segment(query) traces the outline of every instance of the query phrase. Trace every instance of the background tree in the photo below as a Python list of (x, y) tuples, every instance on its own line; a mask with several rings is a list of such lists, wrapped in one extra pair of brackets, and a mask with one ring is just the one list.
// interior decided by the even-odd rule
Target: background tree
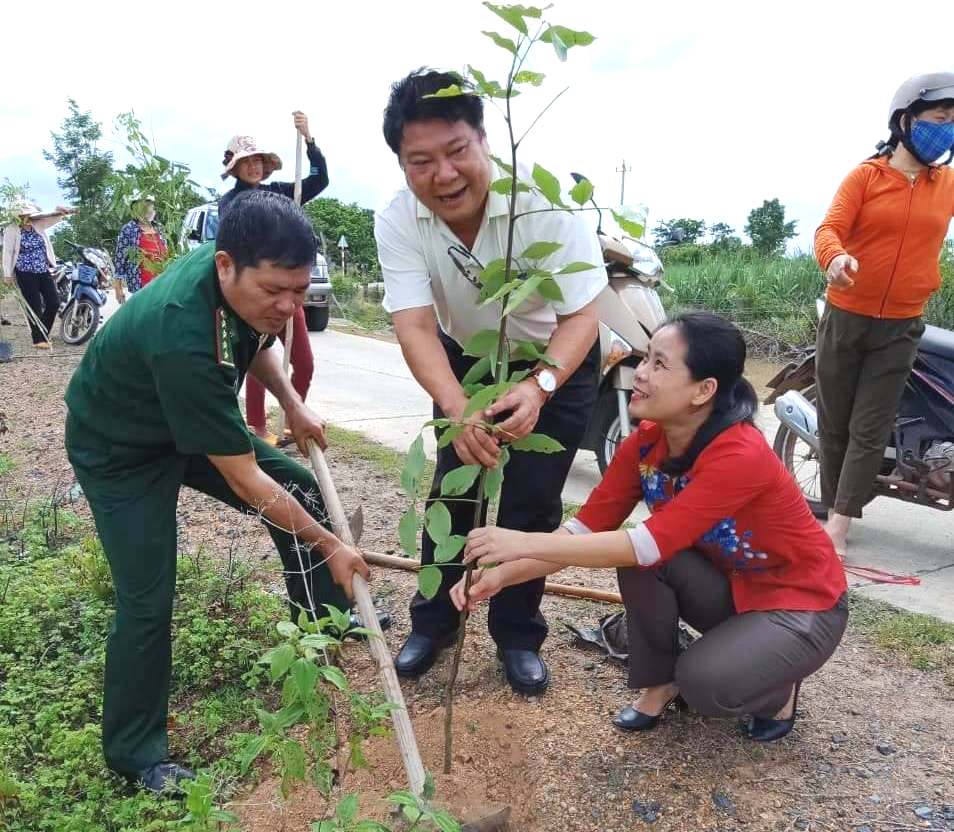
[(5, 177), (0, 187), (0, 229), (7, 225), (15, 220), (14, 206), (18, 204), (29, 200), (29, 183), (17, 184)]
[(115, 235), (106, 216), (107, 208), (111, 201), (110, 186), (113, 173), (113, 155), (99, 149), (97, 143), (102, 137), (102, 128), (89, 111), (81, 111), (76, 101), (70, 97), (67, 101), (69, 112), (61, 124), (59, 131), (51, 131), (52, 151), (43, 150), (44, 157), (53, 163), (60, 175), (56, 181), (69, 200), (79, 210), (58, 228), (52, 239), (57, 255), (64, 256), (71, 254), (63, 246), (64, 239), (73, 239), (86, 245), (109, 246)]
[(737, 248), (742, 245), (741, 239), (735, 234), (735, 229), (727, 223), (721, 222), (717, 222), (710, 226), (709, 231), (712, 237), (711, 246), (716, 249), (721, 250), (728, 250)]
[(304, 209), (314, 228), (324, 239), (328, 250), (323, 252), (330, 264), (341, 266), (341, 253), (336, 244), (343, 234), (346, 238), (349, 246), (346, 257), (348, 265), (356, 268), (363, 274), (376, 276), (379, 272), (377, 254), (373, 231), (373, 211), (359, 206), (355, 203), (346, 204), (334, 198), (318, 198), (307, 203)]
[(683, 233), (683, 243), (690, 244), (697, 243), (704, 234), (706, 229), (705, 222), (701, 220), (688, 218), (681, 218), (669, 220), (661, 220), (652, 231), (656, 246), (671, 238), (673, 230), (680, 229)]
[(788, 240), (796, 235), (796, 221), (785, 222), (785, 209), (777, 198), (764, 201), (761, 207), (753, 209), (750, 213), (744, 231), (750, 238), (755, 249), (765, 256), (782, 253)]

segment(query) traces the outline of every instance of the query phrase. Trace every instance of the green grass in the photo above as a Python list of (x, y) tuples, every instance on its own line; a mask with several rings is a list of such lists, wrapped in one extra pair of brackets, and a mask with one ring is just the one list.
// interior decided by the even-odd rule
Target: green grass
[[(102, 756), (100, 727), (105, 641), (113, 617), (112, 586), (102, 550), (89, 528), (79, 518), (64, 514), (54, 522), (48, 509), (26, 512), (26, 524), (12, 523), (0, 528), (0, 814), (0, 829), (16, 832), (173, 832), (184, 813), (183, 804), (134, 791), (107, 770)], [(217, 783), (236, 783), (240, 753), (253, 726), (252, 699), (264, 694), (258, 657), (276, 641), (274, 625), (286, 615), (282, 602), (262, 591), (246, 574), (226, 573), (218, 563), (200, 556), (180, 558), (173, 626), (174, 658), (170, 713), (173, 724), (170, 739), (172, 756), (212, 773)]]
[(878, 647), (898, 656), (917, 669), (942, 671), (946, 682), (954, 687), (954, 625), (932, 616), (904, 611), (884, 602), (870, 599), (852, 592), (849, 596), (850, 608), (849, 625)]
[[(748, 248), (725, 252), (714, 252), (703, 246), (683, 246), (664, 251), (665, 279), (675, 292), (661, 292), (665, 306), (672, 311), (687, 308), (707, 309), (724, 314), (742, 326), (753, 330), (785, 345), (798, 346), (813, 341), (816, 323), (815, 300), (824, 293), (824, 278), (814, 258), (807, 255), (792, 257), (761, 257)], [(926, 311), (927, 322), (950, 329), (954, 327), (954, 256), (947, 250), (942, 261), (943, 288), (931, 299)]]
[(0, 476), (4, 476), (15, 468), (15, 464), (10, 456), (0, 453)]

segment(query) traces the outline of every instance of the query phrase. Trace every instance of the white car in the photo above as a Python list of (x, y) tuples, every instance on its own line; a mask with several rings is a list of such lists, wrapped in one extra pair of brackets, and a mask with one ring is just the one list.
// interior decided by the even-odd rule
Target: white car
[[(327, 328), (330, 312), (331, 287), (327, 262), (320, 250), (316, 256), (316, 261), (311, 271), (311, 283), (304, 302), (305, 319), (309, 330), (320, 332)], [(183, 220), (183, 238), (189, 250), (215, 239), (219, 223), (217, 202), (204, 204), (190, 209)]]

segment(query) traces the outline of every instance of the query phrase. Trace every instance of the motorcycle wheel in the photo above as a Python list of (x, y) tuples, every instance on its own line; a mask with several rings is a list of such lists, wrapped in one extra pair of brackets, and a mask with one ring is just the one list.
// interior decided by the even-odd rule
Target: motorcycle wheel
[[(804, 496), (814, 516), (820, 519), (827, 519), (827, 510), (821, 502), (820, 477), (820, 461), (817, 452), (806, 442), (781, 422), (776, 433), (773, 445), (773, 449), (793, 478)], [(813, 384), (800, 392), (814, 406), (816, 401), (815, 388)]]
[(61, 320), (61, 337), (64, 343), (71, 345), (81, 345), (90, 339), (96, 331), (100, 322), (100, 308), (86, 298), (69, 304)]
[[(597, 401), (593, 416), (595, 423), (597, 441), (596, 454), (597, 462), (601, 475), (605, 472), (623, 438), (620, 424), (617, 392), (614, 388), (610, 387), (601, 394)], [(631, 395), (627, 392), (627, 402)]]

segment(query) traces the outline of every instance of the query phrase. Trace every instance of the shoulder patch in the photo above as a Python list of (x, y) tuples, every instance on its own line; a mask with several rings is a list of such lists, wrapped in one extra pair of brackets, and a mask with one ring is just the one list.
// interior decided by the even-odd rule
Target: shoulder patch
[(232, 319), (223, 307), (216, 307), (215, 312), (216, 352), (217, 364), (235, 369), (234, 356)]

